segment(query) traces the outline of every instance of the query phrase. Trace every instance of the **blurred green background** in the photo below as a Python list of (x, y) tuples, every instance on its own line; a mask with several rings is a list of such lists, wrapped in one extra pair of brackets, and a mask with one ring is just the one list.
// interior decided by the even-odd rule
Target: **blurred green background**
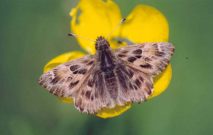
[(0, 97), (0, 135), (56, 135), (61, 134), (66, 135), (82, 135), (86, 134), (91, 135), (127, 135), (131, 134), (138, 135), (198, 135), (202, 134), (207, 135), (213, 134), (213, 108), (212, 104), (213, 96), (213, 87), (211, 83), (213, 80), (212, 71), (213, 67), (212, 54), (213, 47), (212, 43), (213, 35), (213, 17), (212, 0), (115, 0), (119, 5), (124, 16), (128, 14), (134, 6), (140, 3), (147, 4), (155, 7), (165, 14), (170, 24), (170, 41), (176, 45), (176, 51), (172, 60), (173, 70), (173, 78), (168, 90), (158, 97), (143, 104), (136, 104), (128, 111), (121, 116), (106, 120), (87, 115), (83, 115), (76, 110), (72, 105), (63, 103), (40, 87), (37, 83), (37, 79), (41, 75), (44, 64), (54, 57), (62, 53), (72, 50), (80, 50), (75, 39), (65, 36), (70, 30), (69, 21), (70, 23), (69, 10), (76, 5), (78, 1), (74, 1), (68, 0), (64, 1), (56, 0), (0, 0), (0, 57), (1, 61), (0, 72), (0, 88), (1, 92)]

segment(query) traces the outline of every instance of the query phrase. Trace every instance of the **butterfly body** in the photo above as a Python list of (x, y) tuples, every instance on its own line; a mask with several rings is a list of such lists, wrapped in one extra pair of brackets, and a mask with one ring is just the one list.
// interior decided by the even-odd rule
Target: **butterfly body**
[(79, 111), (88, 113), (93, 114), (99, 111), (104, 108), (112, 108), (118, 105), (124, 105), (128, 102), (141, 102), (146, 100), (150, 96), (153, 91), (153, 77), (157, 75), (162, 72), (169, 63), (171, 56), (174, 51), (174, 47), (169, 43), (164, 42), (156, 43), (147, 43), (136, 45), (132, 45), (118, 49), (113, 51), (110, 47), (109, 43), (106, 39), (102, 37), (98, 37), (95, 44), (96, 52), (94, 56), (89, 55), (82, 58), (71, 61), (60, 65), (49, 71), (41, 76), (38, 82), (51, 93), (57, 96), (62, 97), (68, 97), (73, 99), (75, 106)]
[(109, 72), (115, 68), (115, 66), (116, 62), (115, 57), (111, 50), (112, 49), (108, 46), (110, 46), (107, 40), (106, 40), (102, 37), (101, 36), (97, 38), (96, 43), (96, 56), (97, 66), (100, 66), (100, 70), (104, 72)]

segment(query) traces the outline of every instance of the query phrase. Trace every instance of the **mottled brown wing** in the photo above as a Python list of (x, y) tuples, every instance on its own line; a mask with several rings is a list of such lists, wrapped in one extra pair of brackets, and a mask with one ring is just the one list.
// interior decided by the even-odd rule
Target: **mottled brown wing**
[(116, 68), (109, 72), (101, 72), (98, 68), (93, 70), (93, 71), (85, 82), (79, 90), (76, 96), (74, 101), (76, 107), (79, 111), (88, 113), (93, 114), (97, 112), (103, 108), (112, 108), (116, 106), (117, 105), (124, 105), (128, 102), (141, 102), (147, 99), (148, 96), (152, 93), (153, 87), (152, 78), (146, 74), (140, 71), (127, 66), (121, 63), (117, 63), (117, 64)]
[(142, 71), (150, 75), (156, 75), (162, 72), (169, 63), (172, 55), (174, 52), (174, 47), (171, 43), (165, 42), (157, 42), (155, 43), (146, 43), (135, 45), (129, 45), (131, 46), (121, 48), (115, 51), (115, 55), (122, 60), (127, 63), (127, 65)]
[(86, 56), (79, 59), (73, 60), (66, 63), (62, 64), (43, 74), (41, 76), (39, 79), (39, 84), (45, 88), (51, 93), (59, 97), (72, 97), (79, 89), (79, 88), (82, 84), (88, 75), (91, 71), (94, 66), (94, 60), (95, 60), (93, 56)]

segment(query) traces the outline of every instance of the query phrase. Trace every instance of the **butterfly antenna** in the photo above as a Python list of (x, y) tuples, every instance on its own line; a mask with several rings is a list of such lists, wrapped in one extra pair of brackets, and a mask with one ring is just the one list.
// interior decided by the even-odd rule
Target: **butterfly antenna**
[(68, 33), (68, 37), (69, 36), (76, 38), (79, 38), (90, 41), (95, 42), (95, 40), (87, 37), (80, 36), (76, 34), (72, 33)]
[(119, 22), (120, 23), (116, 25), (108, 35), (106, 38), (109, 39), (109, 38), (113, 32), (119, 28), (126, 20), (126, 18), (124, 18)]

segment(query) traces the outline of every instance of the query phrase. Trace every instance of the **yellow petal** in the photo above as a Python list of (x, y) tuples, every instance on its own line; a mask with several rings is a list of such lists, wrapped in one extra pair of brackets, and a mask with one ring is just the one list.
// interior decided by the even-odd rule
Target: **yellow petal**
[(150, 97), (147, 99), (150, 99), (161, 94), (168, 86), (171, 80), (172, 76), (172, 68), (170, 63), (167, 67), (161, 74), (154, 78), (154, 91)]
[[(106, 37), (113, 32), (111, 36), (119, 34), (118, 33), (118, 29), (116, 29), (116, 30), (112, 32), (112, 30), (113, 29), (118, 25), (121, 20), (121, 16), (120, 11), (117, 5), (111, 0), (80, 0), (79, 4), (74, 8), (71, 10), (70, 15), (72, 17), (71, 24), (71, 30), (76, 34), (80, 35), (80, 36), (89, 38), (94, 40), (99, 36), (104, 36)], [(78, 38), (78, 40), (82, 48), (83, 48), (91, 54), (95, 54), (95, 47), (94, 42), (86, 40), (86, 38)], [(115, 49), (115, 45), (114, 43), (110, 43), (111, 47)]]
[(115, 117), (123, 113), (129, 109), (130, 109), (131, 105), (131, 103), (128, 103), (124, 106), (118, 106), (118, 105), (114, 108), (113, 109), (105, 108), (100, 111), (95, 115), (102, 118), (110, 118)]
[(71, 98), (66, 97), (62, 98), (61, 97), (59, 98), (62, 102), (67, 103), (69, 103), (67, 104), (73, 103), (73, 99)]
[[(62, 64), (63, 63), (67, 62), (71, 60), (79, 58), (85, 55), (84, 53), (77, 51), (72, 51), (74, 52), (70, 52), (62, 54), (54, 58), (47, 63), (44, 68), (43, 71), (46, 72), (50, 70), (58, 65)], [(58, 98), (61, 100), (66, 103), (71, 103), (73, 102), (72, 98)]]
[(126, 22), (122, 25), (121, 30), (121, 37), (127, 38), (128, 39), (136, 43), (149, 42), (153, 42), (168, 41), (169, 30), (168, 23), (166, 19), (162, 13), (153, 7), (145, 5), (137, 5), (130, 14), (127, 18)]

